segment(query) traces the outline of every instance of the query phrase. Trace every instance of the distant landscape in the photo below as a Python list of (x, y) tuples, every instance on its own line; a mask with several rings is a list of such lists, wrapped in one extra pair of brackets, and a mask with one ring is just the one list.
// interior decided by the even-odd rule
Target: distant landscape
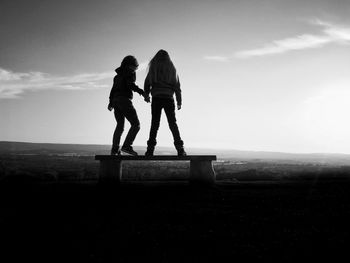
[[(187, 148), (187, 154), (204, 154), (217, 155), (218, 160), (213, 164), (216, 175), (218, 181), (234, 182), (249, 181), (283, 180), (316, 179), (332, 178), (345, 179), (350, 178), (350, 155), (340, 154), (324, 154), (320, 153), (310, 154), (298, 154), (286, 153), (211, 149)], [(47, 182), (64, 181), (96, 181), (98, 177), (98, 161), (93, 160), (96, 154), (109, 154), (110, 145), (61, 144), (45, 143), (10, 142), (1, 141), (0, 146), (0, 180), (41, 181)], [(136, 162), (124, 162), (123, 167), (123, 180), (185, 180), (189, 175), (189, 162), (153, 161), (138, 161)], [(175, 154), (175, 149), (168, 147), (157, 147), (155, 153), (160, 155)], [(146, 151), (145, 147), (135, 146), (135, 150), (141, 155)]]
[[(41, 144), (14, 142), (0, 142), (0, 193), (1, 197), (0, 230), (0, 239), (4, 245), (2, 256), (9, 255), (11, 259), (23, 256), (35, 259), (39, 257), (59, 262), (69, 258), (81, 262), (107, 262), (116, 261), (129, 262), (150, 260), (164, 262), (216, 262), (223, 258), (260, 260), (265, 258), (273, 261), (294, 262), (304, 259), (335, 261), (348, 255), (350, 207), (349, 203), (350, 169), (349, 156), (314, 154), (304, 155), (281, 153), (230, 151), (203, 149), (186, 149), (189, 154), (217, 154), (218, 160), (213, 163), (217, 181), (215, 187), (193, 187), (185, 181), (189, 174), (189, 161), (143, 161), (123, 162), (123, 182), (121, 187), (97, 184), (99, 164), (94, 158), (94, 154), (108, 154), (110, 145)], [(159, 147), (156, 154), (175, 154), (174, 149)], [(144, 153), (145, 147), (135, 147), (140, 154)]]

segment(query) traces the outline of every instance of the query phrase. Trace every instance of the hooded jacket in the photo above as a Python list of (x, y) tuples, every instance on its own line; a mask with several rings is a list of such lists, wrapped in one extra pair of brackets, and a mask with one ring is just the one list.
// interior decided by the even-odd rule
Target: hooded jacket
[(133, 96), (133, 92), (137, 92), (141, 95), (145, 92), (135, 84), (136, 78), (136, 73), (128, 68), (120, 67), (115, 70), (117, 74), (114, 78), (113, 83), (112, 90), (111, 88), (109, 99), (111, 103), (115, 97), (121, 96), (126, 97), (132, 100)]

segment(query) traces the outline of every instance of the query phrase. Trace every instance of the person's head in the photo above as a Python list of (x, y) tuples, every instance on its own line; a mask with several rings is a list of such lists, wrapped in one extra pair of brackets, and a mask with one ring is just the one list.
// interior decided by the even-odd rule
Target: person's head
[(153, 82), (165, 82), (171, 84), (176, 82), (178, 77), (177, 76), (176, 68), (171, 60), (169, 55), (167, 51), (160, 49), (151, 60), (149, 63), (148, 68), (148, 73), (150, 77), (150, 81), (152, 85)]
[(138, 66), (139, 65), (137, 60), (134, 56), (130, 55), (129, 55), (125, 57), (124, 58), (121, 63), (121, 68), (130, 70), (135, 71), (137, 70)]
[(152, 61), (171, 61), (170, 57), (168, 52), (162, 49), (160, 49), (155, 55), (152, 59)]

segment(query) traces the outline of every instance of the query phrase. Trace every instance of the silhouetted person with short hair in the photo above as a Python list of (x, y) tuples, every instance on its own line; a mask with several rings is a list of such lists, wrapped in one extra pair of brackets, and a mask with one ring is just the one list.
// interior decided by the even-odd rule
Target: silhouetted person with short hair
[(173, 96), (175, 92), (177, 104), (177, 109), (180, 110), (182, 103), (180, 84), (176, 69), (167, 51), (163, 50), (159, 50), (149, 63), (148, 72), (144, 83), (145, 101), (150, 102), (149, 94), (152, 94), (152, 101), (151, 105), (152, 117), (151, 127), (148, 141), (147, 142), (147, 150), (145, 154), (147, 156), (151, 156), (154, 154), (154, 150), (157, 143), (156, 138), (160, 123), (161, 113), (162, 109), (164, 109), (168, 121), (169, 127), (172, 133), (175, 147), (179, 156), (187, 155), (184, 149), (184, 143), (181, 138), (176, 120), (175, 111), (175, 104)]
[(132, 145), (136, 136), (140, 129), (140, 123), (135, 109), (132, 103), (133, 92), (136, 92), (143, 96), (144, 91), (135, 84), (136, 78), (136, 71), (138, 67), (138, 63), (135, 57), (129, 55), (124, 58), (121, 63), (121, 66), (114, 71), (118, 74), (114, 77), (113, 86), (109, 98), (108, 111), (114, 109), (114, 113), (117, 124), (113, 137), (113, 143), (111, 151), (111, 155), (120, 154), (120, 151), (119, 147), (121, 136), (124, 130), (125, 118), (129, 121), (131, 126), (123, 144), (121, 151), (133, 155), (137, 155), (137, 152), (133, 151)]

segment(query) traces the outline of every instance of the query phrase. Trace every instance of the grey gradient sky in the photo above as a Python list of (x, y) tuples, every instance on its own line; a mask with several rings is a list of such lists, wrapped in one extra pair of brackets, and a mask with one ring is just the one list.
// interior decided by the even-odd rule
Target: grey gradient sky
[[(0, 140), (41, 142), (110, 144), (115, 124), (113, 114), (106, 109), (115, 68), (120, 65), (122, 58), (129, 54), (135, 55), (141, 65), (137, 75), (137, 84), (142, 88), (145, 75), (145, 66), (151, 57), (160, 49), (166, 49), (170, 54), (178, 70), (183, 92), (183, 108), (177, 112), (178, 123), (186, 146), (208, 148), (213, 147), (222, 148), (292, 152), (331, 152), (350, 153), (350, 125), (347, 120), (350, 109), (350, 59), (350, 2), (346, 0), (317, 0), (289, 1), (285, 0), (223, 1), (184, 0), (178, 1), (68, 1), (34, 0), (28, 1), (2, 0), (0, 9)], [(141, 122), (141, 129), (134, 145), (146, 145), (150, 124), (150, 107), (136, 93), (133, 100)], [(171, 133), (163, 115), (158, 139), (159, 145), (172, 145)]]

